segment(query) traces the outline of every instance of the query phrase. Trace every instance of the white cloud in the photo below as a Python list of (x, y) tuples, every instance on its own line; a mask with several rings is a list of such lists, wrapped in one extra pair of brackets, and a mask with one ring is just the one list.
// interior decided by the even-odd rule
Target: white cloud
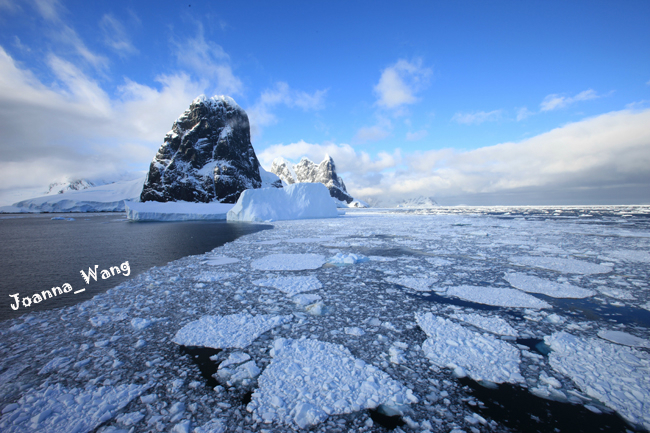
[(71, 177), (100, 177), (123, 171), (148, 169), (148, 165), (174, 120), (188, 107), (190, 101), (206, 90), (202, 84), (193, 81), (185, 74), (158, 77), (159, 89), (128, 81), (121, 86), (118, 98), (112, 98), (92, 79), (71, 63), (52, 54), (47, 57), (46, 62), (57, 81), (50, 85), (42, 84), (31, 71), (19, 68), (14, 60), (0, 46), (0, 131), (0, 152), (3, 156), (0, 162), (0, 184), (3, 189), (44, 189), (53, 179)]
[(496, 110), (488, 112), (483, 111), (471, 113), (461, 113), (459, 112), (454, 115), (451, 120), (456, 122), (460, 124), (480, 124), (486, 122), (497, 121), (501, 119), (502, 115), (502, 110)]
[(540, 104), (540, 111), (549, 111), (561, 108), (563, 108), (576, 102), (596, 99), (602, 97), (602, 95), (598, 95), (592, 88), (587, 90), (583, 91), (572, 97), (563, 96), (558, 94), (551, 94), (546, 96)]
[(345, 144), (326, 143), (321, 145), (302, 142), (286, 145), (271, 146), (258, 153), (263, 163), (269, 168), (272, 159), (278, 156), (296, 160), (303, 156), (319, 162), (327, 152), (334, 158), (339, 172), (343, 174), (349, 191), (356, 197), (378, 199), (385, 203), (419, 195), (434, 196), (444, 203), (446, 197), (475, 197), (490, 194), (498, 204), (520, 191), (527, 191), (526, 200), (558, 205), (559, 196), (569, 194), (573, 203), (592, 199), (602, 203), (621, 203), (621, 191), (630, 191), (630, 200), (649, 203), (650, 179), (650, 132), (646, 125), (650, 123), (650, 108), (642, 111), (624, 110), (581, 120), (519, 142), (510, 142), (463, 152), (447, 149), (412, 153), (405, 155), (398, 151), (393, 154), (383, 153), (374, 158)]
[(194, 38), (190, 38), (180, 41), (173, 40), (174, 49), (174, 54), (180, 66), (190, 72), (194, 72), (200, 81), (216, 82), (210, 90), (209, 94), (220, 93), (230, 95), (241, 95), (243, 90), (243, 84), (240, 79), (235, 76), (230, 65), (230, 58), (221, 46), (211, 41), (207, 41), (204, 36), (203, 27), (201, 23), (197, 23), (197, 33)]
[(104, 34), (104, 38), (105, 44), (118, 53), (121, 57), (125, 57), (129, 55), (137, 54), (138, 50), (133, 45), (122, 23), (110, 14), (105, 14), (100, 21), (100, 26)]
[(374, 91), (378, 98), (377, 105), (383, 108), (395, 109), (407, 104), (412, 104), (418, 101), (416, 93), (421, 90), (427, 85), (432, 73), (432, 68), (422, 67), (422, 59), (417, 59), (412, 62), (403, 59), (399, 59), (397, 63), (383, 70), (378, 84), (374, 87)]
[(517, 110), (517, 113), (516, 120), (519, 121), (523, 120), (535, 114), (536, 113), (532, 112), (525, 107), (522, 107)]
[(292, 108), (297, 107), (305, 111), (316, 111), (324, 108), (327, 90), (318, 90), (311, 94), (293, 89), (286, 83), (282, 82), (277, 82), (274, 88), (263, 91), (259, 98), (253, 106), (247, 109), (251, 125), (251, 134), (254, 136), (260, 136), (262, 128), (274, 124), (278, 121), (272, 109), (279, 105), (284, 105)]
[(409, 141), (416, 141), (420, 140), (424, 138), (428, 135), (428, 131), (426, 130), (422, 130), (415, 132), (412, 133), (407, 131), (406, 138)]

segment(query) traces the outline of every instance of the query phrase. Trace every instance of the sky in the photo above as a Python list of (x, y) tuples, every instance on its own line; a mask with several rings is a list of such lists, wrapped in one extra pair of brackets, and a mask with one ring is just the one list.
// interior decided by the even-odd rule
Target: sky
[(173, 123), (198, 95), (230, 95), (249, 114), (253, 147), (266, 170), (277, 156), (296, 162), (305, 156), (317, 162), (331, 155), (352, 196), (384, 205), (424, 195), (444, 205), (543, 205), (650, 204), (650, 1), (409, 1), (405, 2), (345, 1), (218, 2), (214, 1), (114, 1), (0, 0), (0, 206), (43, 194), (50, 183), (81, 179), (111, 181), (145, 171)]

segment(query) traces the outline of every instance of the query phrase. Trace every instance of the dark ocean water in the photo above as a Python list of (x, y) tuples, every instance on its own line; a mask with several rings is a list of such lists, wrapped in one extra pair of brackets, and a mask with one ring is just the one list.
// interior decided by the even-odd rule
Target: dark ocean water
[[(95, 214), (53, 214), (9, 216), (0, 216), (0, 315), (1, 321), (30, 312), (72, 305), (89, 299), (154, 266), (160, 266), (185, 256), (202, 254), (244, 235), (272, 227), (268, 225), (240, 223), (191, 221), (187, 222), (128, 222), (122, 213), (99, 213)], [(26, 308), (22, 305), (16, 312), (10, 307), (16, 303), (9, 295), (20, 293), (20, 298), (61, 286), (66, 283), (74, 290), (45, 300)], [(98, 272), (128, 262), (131, 275), (116, 274), (104, 280), (98, 275), (97, 281), (91, 280), (87, 285), (81, 274), (98, 265)], [(73, 219), (53, 220), (52, 217)], [(86, 290), (77, 294), (73, 291)]]

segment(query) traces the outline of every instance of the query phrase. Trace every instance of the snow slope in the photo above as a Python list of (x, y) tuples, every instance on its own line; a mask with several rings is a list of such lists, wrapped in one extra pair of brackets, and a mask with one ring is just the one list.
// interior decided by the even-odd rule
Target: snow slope
[(0, 207), (0, 213), (59, 212), (125, 212), (124, 200), (138, 200), (142, 189), (144, 176), (133, 180), (121, 181), (101, 186), (88, 188), (78, 191), (70, 191), (65, 193), (49, 195), (21, 201), (9, 206)]

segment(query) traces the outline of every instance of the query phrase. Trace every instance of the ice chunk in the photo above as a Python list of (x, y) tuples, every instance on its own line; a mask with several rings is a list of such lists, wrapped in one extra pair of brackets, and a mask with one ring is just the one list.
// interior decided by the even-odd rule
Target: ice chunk
[(207, 423), (195, 428), (193, 433), (226, 433), (226, 426), (221, 420), (217, 419), (212, 419)]
[(227, 264), (231, 264), (239, 262), (239, 259), (229, 257), (219, 256), (210, 256), (209, 258), (202, 263), (214, 266), (218, 266)]
[(513, 383), (523, 382), (524, 380), (519, 370), (520, 358), (519, 350), (510, 344), (487, 334), (480, 334), (449, 320), (429, 313), (416, 314), (417, 323), (429, 337), (422, 345), (423, 350), (431, 362), (440, 368), (460, 368), (476, 381), (486, 381), (496, 383), (508, 382)]
[(361, 336), (365, 334), (365, 331), (362, 329), (358, 327), (345, 327), (344, 330), (345, 333), (349, 335), (357, 336)]
[(135, 318), (131, 320), (131, 324), (135, 329), (139, 331), (144, 329), (150, 326), (154, 323), (153, 321), (145, 318)]
[(240, 196), (236, 204), (227, 214), (227, 221), (272, 221), (319, 218), (333, 218), (339, 216), (336, 206), (331, 198), (327, 187), (320, 183), (295, 183), (282, 188), (273, 188), (251, 189), (245, 190)]
[(51, 372), (57, 370), (61, 369), (67, 366), (72, 360), (71, 358), (67, 357), (56, 357), (51, 360), (40, 370), (38, 374), (46, 374)]
[(295, 295), (299, 293), (321, 289), (322, 285), (320, 282), (315, 276), (290, 276), (288, 277), (279, 277), (267, 279), (262, 279), (253, 281), (254, 285), (272, 287), (290, 296)]
[(583, 392), (610, 407), (631, 423), (643, 425), (646, 429), (650, 429), (650, 380), (650, 354), (641, 351), (591, 338), (580, 338), (565, 332), (559, 332), (544, 338), (545, 342), (552, 350), (549, 356), (550, 365), (557, 371), (571, 378)]
[(252, 360), (235, 367), (224, 367), (220, 366), (215, 376), (224, 381), (230, 386), (235, 386), (239, 385), (248, 386), (253, 378), (257, 377), (260, 373), (260, 370), (254, 361)]
[(361, 263), (369, 261), (369, 258), (362, 255), (358, 255), (353, 253), (345, 254), (341, 253), (337, 253), (337, 254), (329, 259), (328, 262), (333, 264), (340, 265), (353, 264), (357, 263)]
[(545, 308), (551, 308), (551, 305), (546, 302), (518, 290), (498, 287), (469, 286), (463, 285), (464, 286), (449, 287), (444, 294), (444, 295), (457, 297), (467, 301), (488, 305), (503, 307), (540, 309)]
[(177, 344), (187, 346), (199, 346), (219, 349), (226, 348), (245, 348), (263, 333), (275, 327), (288, 322), (292, 320), (292, 316), (254, 315), (243, 313), (224, 316), (205, 316), (186, 325), (177, 332), (173, 340)]
[(97, 316), (91, 317), (89, 320), (92, 326), (95, 327), (103, 326), (103, 325), (111, 322), (111, 318), (109, 316), (103, 315), (99, 315)]
[(559, 298), (584, 298), (594, 296), (596, 292), (586, 289), (574, 286), (568, 283), (559, 283), (520, 273), (511, 273), (505, 275), (504, 279), (509, 282), (512, 286), (529, 293), (539, 293), (550, 297)]
[(608, 263), (596, 264), (589, 262), (566, 258), (544, 257), (526, 256), (528, 257), (511, 257), (510, 262), (517, 265), (541, 268), (553, 270), (564, 273), (570, 273), (590, 275), (591, 274), (608, 273), (612, 271), (613, 265)]
[(325, 262), (324, 256), (317, 254), (273, 254), (253, 261), (251, 265), (254, 269), (263, 270), (304, 270), (320, 268)]
[(247, 410), (252, 413), (255, 420), (267, 423), (278, 422), (287, 425), (294, 424), (302, 429), (321, 422), (331, 415), (349, 413), (379, 406), (383, 404), (389, 407), (399, 408), (418, 401), (412, 392), (375, 367), (353, 357), (344, 346), (309, 339), (303, 340), (278, 339), (274, 343), (271, 354), (274, 358), (258, 379), (259, 388), (254, 391)]
[(618, 344), (628, 346), (637, 347), (641, 347), (650, 348), (650, 341), (646, 340), (625, 332), (620, 331), (608, 330), (600, 330), (597, 335), (601, 338)]
[(78, 388), (67, 389), (60, 384), (56, 384), (33, 390), (22, 396), (17, 402), (18, 408), (10, 412), (4, 414), (0, 420), (0, 429), (3, 433), (44, 432), (87, 432), (95, 430), (98, 426), (110, 419), (121, 409), (147, 389), (149, 385), (135, 385), (105, 386), (97, 388), (88, 387), (84, 389)]
[(518, 337), (518, 332), (505, 320), (496, 316), (485, 316), (474, 313), (464, 314), (466, 313), (452, 314), (450, 317), (463, 321), (498, 335), (511, 336)]
[(246, 353), (242, 352), (232, 352), (227, 359), (222, 362), (219, 366), (220, 369), (233, 365), (240, 364), (251, 359), (250, 355)]
[(314, 294), (298, 294), (300, 295), (296, 295), (291, 298), (292, 301), (299, 306), (304, 307), (313, 304), (322, 299), (320, 295)]
[(417, 291), (430, 291), (432, 290), (430, 286), (437, 280), (430, 278), (407, 277), (403, 277), (405, 276), (397, 278), (392, 277), (384, 279), (388, 282), (400, 285), (406, 287), (410, 288)]
[(204, 282), (217, 282), (231, 278), (239, 275), (238, 273), (228, 272), (204, 272), (194, 277), (195, 281)]

